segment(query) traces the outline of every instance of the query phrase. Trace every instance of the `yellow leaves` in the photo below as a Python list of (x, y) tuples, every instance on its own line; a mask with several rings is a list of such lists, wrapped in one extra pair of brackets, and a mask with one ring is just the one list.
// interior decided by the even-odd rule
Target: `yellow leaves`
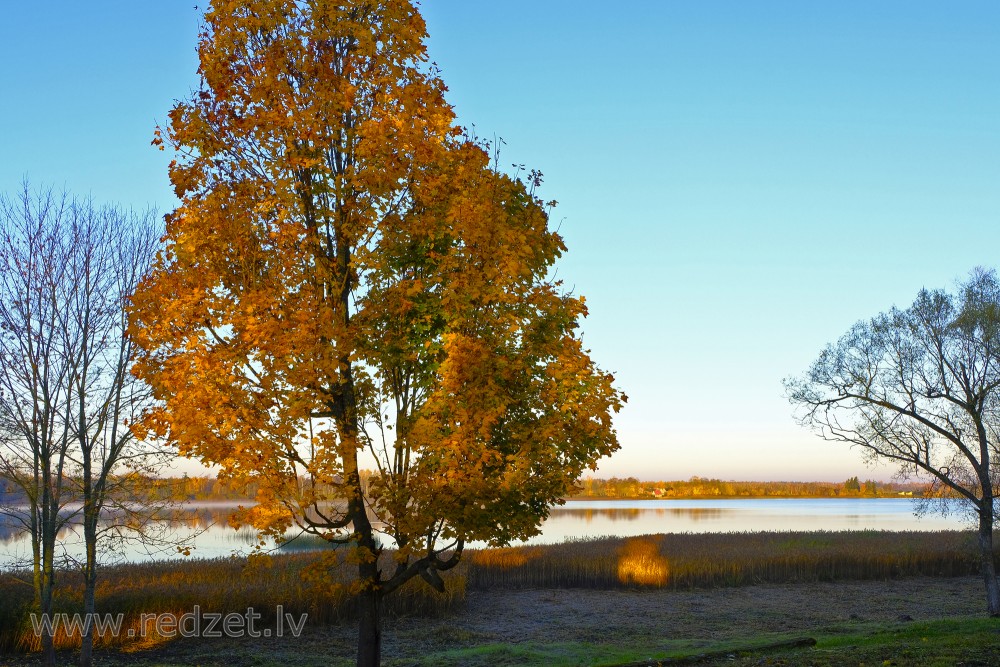
[(370, 549), (362, 546), (354, 546), (346, 550), (345, 562), (353, 564), (368, 563), (374, 563), (377, 557)]
[(328, 551), (323, 551), (319, 557), (312, 560), (303, 568), (301, 575), (304, 584), (312, 586), (321, 597), (331, 597), (343, 589), (343, 585), (336, 577), (339, 561), (338, 552)]
[[(610, 376), (599, 371), (574, 336), (584, 304), (546, 279), (564, 244), (548, 227), (547, 208), (523, 182), (492, 169), (487, 148), (464, 135), (443, 95), (445, 86), (424, 62), (424, 23), (410, 2), (317, 3), (215, 0), (200, 46), (203, 88), (171, 110), (168, 142), (179, 152), (169, 175), (182, 204), (168, 219), (166, 252), (135, 298), (132, 324), (142, 351), (136, 367), (162, 403), (141, 425), (181, 450), (222, 466), (224, 475), (261, 484), (258, 503), (237, 518), (275, 536), (297, 520), (319, 517), (318, 507), (343, 517), (343, 498), (361, 496), (389, 528), (410, 539), (400, 558), (419, 555), (427, 534), (502, 542), (532, 535), (551, 504), (567, 491), (581, 471), (618, 446), (609, 415), (625, 401)], [(385, 463), (395, 471), (367, 484), (354, 481), (359, 448), (376, 447), (385, 435)], [(377, 556), (369, 549), (355, 549), (344, 556), (354, 565), (367, 568)], [(366, 579), (357, 590), (379, 586)]]

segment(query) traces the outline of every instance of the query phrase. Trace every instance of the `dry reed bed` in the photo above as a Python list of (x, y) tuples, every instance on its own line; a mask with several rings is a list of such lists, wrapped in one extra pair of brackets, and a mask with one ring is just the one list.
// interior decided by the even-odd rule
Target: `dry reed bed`
[[(335, 623), (353, 618), (353, 599), (350, 589), (351, 567), (331, 558), (332, 552), (315, 552), (276, 556), (263, 562), (232, 558), (143, 563), (110, 567), (101, 571), (96, 596), (97, 614), (123, 614), (122, 631), (115, 637), (95, 638), (95, 646), (106, 647), (142, 643), (138, 638), (145, 636), (147, 644), (158, 642), (150, 620), (143, 633), (141, 615), (171, 613), (178, 617), (197, 608), (200, 613), (244, 613), (250, 606), (261, 615), (257, 628), (274, 624), (277, 607), (296, 618), (307, 613), (310, 626)], [(40, 650), (40, 640), (33, 631), (30, 617), (34, 596), (24, 573), (2, 573), (0, 577), (0, 652)], [(465, 596), (464, 577), (446, 577), (448, 588), (445, 594), (438, 594), (418, 580), (412, 581), (387, 598), (383, 606), (388, 615), (435, 615), (449, 610)], [(59, 578), (53, 613), (79, 613), (82, 609), (83, 582), (79, 572), (63, 572)], [(80, 639), (61, 632), (55, 637), (57, 649), (79, 647)]]
[(470, 553), (466, 558), (467, 586), (472, 589), (505, 588), (606, 588), (645, 586), (684, 589), (814, 581), (885, 579), (913, 576), (961, 576), (978, 573), (978, 560), (974, 534), (967, 532), (896, 532), (876, 531), (822, 532), (673, 534), (567, 542), (548, 546), (486, 550)]
[[(683, 589), (851, 579), (888, 579), (913, 576), (963, 576), (978, 572), (974, 534), (962, 532), (860, 532), (677, 534), (575, 541), (552, 545), (469, 551), (455, 570), (443, 574), (448, 592), (440, 595), (417, 579), (387, 598), (384, 607), (389, 615), (431, 615), (447, 612), (464, 599), (466, 589), (569, 588), (618, 588), (649, 587)], [(249, 606), (262, 615), (262, 623), (271, 622), (276, 607), (295, 615), (308, 613), (310, 625), (340, 622), (353, 616), (349, 584), (354, 569), (331, 551), (288, 554), (254, 561), (235, 559), (177, 561), (117, 566), (103, 569), (97, 593), (97, 612), (125, 614), (123, 628), (140, 630), (140, 614), (190, 612), (197, 605), (201, 612), (243, 613)], [(0, 574), (0, 651), (38, 649), (30, 621), (32, 594), (23, 574)], [(82, 608), (82, 580), (77, 572), (65, 572), (60, 576), (55, 612), (76, 613)], [(118, 638), (104, 637), (96, 645), (109, 646), (133, 643), (124, 630)], [(79, 638), (57, 636), (58, 647), (79, 646)], [(391, 554), (383, 554), (385, 570), (392, 567)]]

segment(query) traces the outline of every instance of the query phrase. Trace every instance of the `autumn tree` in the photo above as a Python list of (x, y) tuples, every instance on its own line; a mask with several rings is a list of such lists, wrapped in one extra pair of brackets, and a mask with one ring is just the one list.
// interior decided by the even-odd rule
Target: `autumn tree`
[[(42, 190), (33, 193), (26, 183), (17, 197), (0, 196), (0, 476), (6, 478), (25, 502), (0, 503), (0, 510), (30, 533), (36, 602), (40, 614), (50, 614), (51, 608), (63, 528), (83, 528), (84, 613), (93, 613), (101, 537), (107, 541), (127, 524), (138, 528), (149, 515), (131, 485), (129, 472), (151, 473), (163, 459), (162, 449), (153, 449), (134, 440), (129, 425), (147, 405), (148, 389), (129, 373), (134, 346), (126, 332), (126, 304), (141, 276), (150, 266), (159, 239), (155, 216), (107, 207)], [(82, 639), (81, 664), (89, 665), (93, 638), (89, 626)], [(41, 638), (47, 664), (54, 664), (53, 639), (47, 631)], [(102, 513), (117, 510), (120, 521), (101, 526)]]
[(859, 446), (870, 460), (896, 463), (903, 477), (922, 473), (963, 500), (976, 516), (981, 567), (990, 615), (1000, 616), (1000, 597), (994, 564), (993, 529), (996, 516), (998, 446), (1000, 442), (1000, 282), (993, 271), (977, 270), (954, 293), (943, 290), (921, 290), (913, 304), (905, 310), (894, 309), (856, 324), (836, 343), (827, 347), (802, 377), (786, 380), (786, 389), (802, 423), (815, 429), (822, 437)]
[[(201, 85), (170, 112), (170, 125), (153, 140), (178, 152), (169, 172), (181, 205), (167, 217), (166, 246), (135, 300), (133, 331), (145, 353), (137, 372), (151, 384), (161, 405), (144, 420), (141, 433), (175, 443), (180, 452), (219, 466), (227, 483), (257, 483), (257, 505), (239, 518), (275, 536), (293, 526), (353, 546), (359, 614), (358, 665), (378, 665), (381, 650), (380, 607), (382, 598), (417, 576), (441, 590), (440, 571), (454, 567), (470, 539), (499, 545), (536, 534), (551, 505), (570, 492), (579, 474), (619, 447), (610, 420), (625, 398), (592, 362), (578, 335), (585, 303), (550, 278), (550, 268), (565, 246), (548, 226), (548, 205), (538, 199), (539, 173), (505, 175), (485, 147), (457, 127), (441, 81), (426, 60), (424, 22), (411, 2), (244, 1), (212, 3), (199, 44)], [(363, 467), (377, 471), (365, 481)]]

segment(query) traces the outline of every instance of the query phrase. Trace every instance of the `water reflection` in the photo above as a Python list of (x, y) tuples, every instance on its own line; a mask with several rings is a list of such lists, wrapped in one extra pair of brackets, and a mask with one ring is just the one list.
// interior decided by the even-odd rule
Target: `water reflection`
[[(239, 506), (233, 503), (212, 503), (210, 504), (189, 504), (157, 511), (152, 517), (152, 522), (171, 528), (204, 529), (228, 525), (229, 516)], [(13, 508), (12, 512), (15, 516), (0, 514), (0, 542), (9, 542), (22, 537), (21, 526), (26, 523), (28, 516), (25, 508)], [(71, 506), (66, 508), (63, 514), (68, 520), (62, 534), (68, 534), (76, 531), (80, 525), (79, 509)], [(127, 518), (121, 514), (113, 511), (105, 511), (100, 521), (100, 528), (112, 527), (116, 525), (125, 526)]]
[[(105, 534), (118, 536), (112, 549), (105, 549), (105, 562), (135, 561), (174, 557), (178, 555), (177, 545), (193, 548), (197, 556), (214, 557), (246, 552), (257, 543), (256, 531), (246, 527), (235, 529), (228, 525), (229, 517), (239, 507), (236, 503), (216, 502), (212, 503), (194, 503), (158, 510), (143, 527), (148, 539), (144, 542), (136, 539), (135, 526), (129, 526), (130, 517), (123, 513), (111, 511), (103, 512), (98, 529)], [(31, 545), (28, 533), (26, 508), (13, 508), (10, 515), (0, 515), (0, 567), (23, 566), (30, 562)], [(84, 545), (79, 507), (69, 506), (64, 511), (65, 524), (58, 534), (60, 561), (82, 560)]]
[(554, 509), (551, 514), (552, 518), (571, 519), (587, 522), (592, 522), (596, 517), (609, 519), (615, 521), (633, 521), (640, 518), (642, 510), (638, 508), (602, 509), (581, 509), (573, 508), (563, 509)]
[(18, 537), (19, 532), (15, 523), (14, 520), (6, 516), (0, 516), (0, 544), (6, 544), (12, 541)]
[(653, 517), (664, 518), (672, 516), (692, 521), (719, 520), (726, 514), (740, 511), (732, 509), (691, 507), (692, 508), (643, 508), (639, 507), (621, 508), (570, 508), (556, 508), (552, 510), (550, 520), (574, 520), (590, 523), (596, 520), (627, 521), (648, 520)]
[(543, 528), (543, 533), (531, 541), (537, 543), (562, 541), (566, 539), (608, 536), (632, 536), (655, 533), (844, 530), (953, 530), (966, 528), (958, 518), (931, 514), (918, 519), (914, 514), (913, 499), (897, 498), (808, 499), (756, 498), (757, 499), (618, 501), (569, 501), (563, 506), (553, 509)]
[(729, 510), (717, 508), (678, 508), (676, 509), (665, 510), (673, 516), (680, 517), (696, 522), (709, 520), (709, 521), (722, 519), (727, 514), (732, 514), (739, 510)]

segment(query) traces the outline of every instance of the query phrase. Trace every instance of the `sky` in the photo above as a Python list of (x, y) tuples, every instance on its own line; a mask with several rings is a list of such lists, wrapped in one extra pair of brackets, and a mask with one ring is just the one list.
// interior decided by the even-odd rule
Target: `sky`
[[(541, 197), (560, 201), (551, 218), (569, 246), (557, 273), (590, 307), (582, 335), (599, 366), (613, 372), (630, 401), (615, 421), (622, 449), (601, 463), (597, 476), (635, 476), (641, 479), (843, 480), (852, 476), (889, 479), (892, 468), (866, 468), (857, 449), (823, 441), (795, 423), (781, 380), (800, 373), (856, 321), (911, 302), (920, 288), (950, 287), (976, 266), (997, 266), (1000, 228), (1000, 4), (993, 2), (940, 3), (905, 0), (816, 2), (632, 1), (507, 0), (503, 3), (425, 0), (429, 57), (439, 65), (460, 121), (482, 137), (503, 139), (503, 161), (539, 169), (546, 175)], [(166, 177), (169, 155), (150, 146), (156, 124), (197, 85), (196, 38), (201, 10), (192, 2), (5, 2), (0, 31), (0, 192), (14, 192), (25, 178), (104, 202), (168, 212), (177, 204)]]

